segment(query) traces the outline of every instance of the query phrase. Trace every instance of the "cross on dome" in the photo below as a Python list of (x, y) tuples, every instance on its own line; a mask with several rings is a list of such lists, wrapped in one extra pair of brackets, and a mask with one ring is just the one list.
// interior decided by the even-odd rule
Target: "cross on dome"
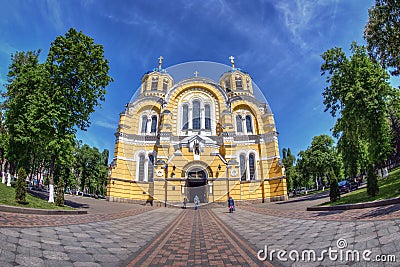
[(196, 70), (194, 73), (195, 77), (198, 77), (199, 72)]
[(235, 67), (234, 62), (234, 56), (230, 56), (229, 58), (232, 65), (232, 69), (236, 68)]
[(158, 64), (159, 62), (158, 69), (160, 69), (161, 71), (162, 67), (162, 62), (164, 58), (161, 56), (158, 58), (159, 60)]

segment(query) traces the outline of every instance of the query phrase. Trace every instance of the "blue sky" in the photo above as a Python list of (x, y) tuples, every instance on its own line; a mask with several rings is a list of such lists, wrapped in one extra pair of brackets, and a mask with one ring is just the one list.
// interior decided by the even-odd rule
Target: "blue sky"
[(347, 51), (353, 40), (361, 44), (365, 43), (362, 37), (364, 26), (368, 19), (368, 9), (374, 4), (374, 0), (281, 0), (239, 1), (231, 0), (183, 1), (141, 0), (136, 1), (116, 0), (57, 1), (53, 0), (16, 0), (12, 1), (0, 0), (0, 83), (5, 84), (11, 52), (42, 49), (41, 61), (45, 59), (51, 42), (59, 35), (63, 35), (72, 27), (91, 37), (105, 48), (105, 56), (110, 62), (110, 74), (115, 80), (107, 89), (106, 101), (91, 117), (92, 125), (87, 132), (78, 132), (78, 138), (92, 146), (109, 149), (112, 155), (114, 149), (115, 133), (119, 119), (119, 114), (138, 88), (143, 74), (157, 66), (157, 59), (161, 54), (164, 58), (163, 68), (190, 61), (212, 61), (229, 65), (229, 55), (235, 56), (236, 66), (249, 73), (263, 92), (273, 111), (279, 135), (280, 148), (289, 147), (296, 154), (301, 150), (305, 150), (314, 136), (325, 133), (329, 135), (334, 122), (329, 113), (323, 113), (322, 92), (325, 86), (325, 78), (320, 76), (321, 53), (335, 46), (342, 47)]

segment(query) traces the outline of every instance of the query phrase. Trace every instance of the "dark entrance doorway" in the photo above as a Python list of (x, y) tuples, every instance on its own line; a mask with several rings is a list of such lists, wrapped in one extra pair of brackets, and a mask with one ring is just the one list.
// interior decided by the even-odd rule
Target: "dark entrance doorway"
[(204, 170), (200, 169), (193, 169), (188, 172), (187, 180), (186, 184), (187, 190), (187, 197), (189, 201), (189, 202), (193, 203), (194, 201), (194, 197), (197, 195), (200, 201), (200, 203), (206, 203), (208, 202), (207, 197), (207, 178), (206, 173)]

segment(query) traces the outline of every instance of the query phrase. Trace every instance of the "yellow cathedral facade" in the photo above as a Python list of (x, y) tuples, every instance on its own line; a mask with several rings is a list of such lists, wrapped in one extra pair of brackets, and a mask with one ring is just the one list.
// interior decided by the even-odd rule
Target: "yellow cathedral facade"
[(202, 203), (226, 202), (230, 195), (236, 201), (244, 201), (267, 202), (287, 199), (286, 181), (279, 154), (278, 137), (272, 112), (268, 104), (255, 95), (256, 86), (249, 74), (235, 67), (234, 58), (230, 56), (231, 64), (224, 72), (218, 74), (218, 81), (203, 76), (197, 70), (192, 77), (175, 80), (168, 70), (162, 68), (162, 57), (159, 57), (159, 67), (145, 74), (142, 78), (139, 95), (128, 103), (120, 116), (116, 137), (114, 156), (110, 169), (107, 190), (107, 199), (111, 201), (141, 203), (154, 202), (169, 205), (181, 205), (185, 198), (191, 203), (196, 195)]

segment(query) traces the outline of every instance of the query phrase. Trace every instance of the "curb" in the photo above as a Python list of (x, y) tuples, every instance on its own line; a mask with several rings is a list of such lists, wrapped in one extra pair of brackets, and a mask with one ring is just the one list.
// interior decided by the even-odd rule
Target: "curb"
[(87, 214), (87, 210), (53, 210), (41, 209), (27, 208), (11, 206), (4, 205), (0, 205), (0, 211), (3, 212), (9, 212), (23, 214), (27, 214), (48, 215), (76, 215)]
[(370, 202), (351, 204), (344, 204), (333, 206), (317, 206), (307, 207), (307, 211), (322, 211), (343, 210), (360, 209), (367, 208), (391, 205), (400, 203), (400, 197), (396, 198), (387, 199), (383, 200), (379, 200)]

